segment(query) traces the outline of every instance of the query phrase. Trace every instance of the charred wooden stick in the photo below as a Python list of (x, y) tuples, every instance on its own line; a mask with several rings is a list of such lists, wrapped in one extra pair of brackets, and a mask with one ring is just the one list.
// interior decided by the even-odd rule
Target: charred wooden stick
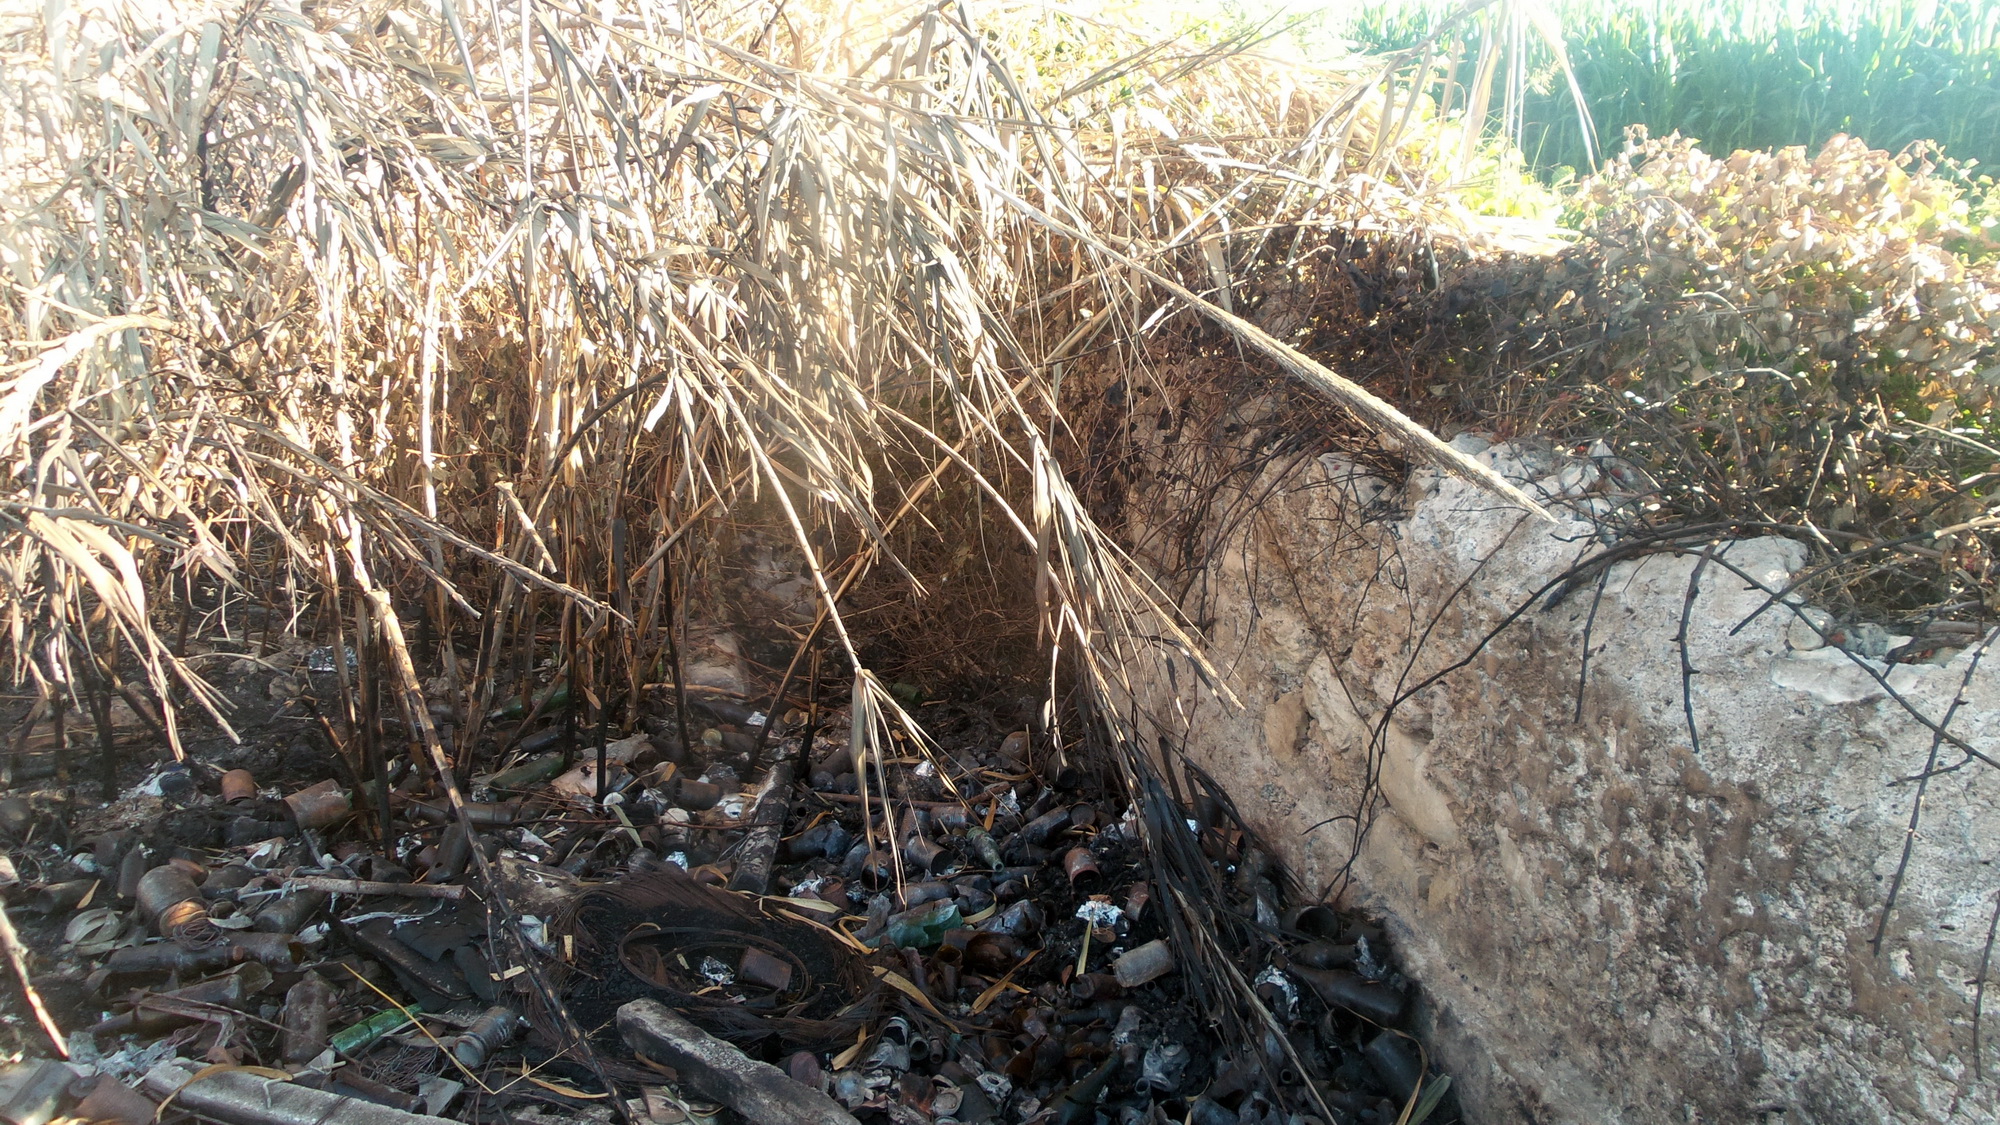
[(288, 886), (302, 890), (329, 893), (341, 893), (365, 896), (396, 896), (421, 898), (460, 899), (466, 891), (464, 885), (399, 883), (317, 876), (293, 876), (286, 880)]
[(665, 620), (661, 631), (672, 673), (672, 686), (675, 698), (675, 719), (682, 746), (691, 750), (694, 746), (687, 720), (688, 702), (687, 697), (688, 687), (679, 645), (675, 639), (674, 630), (677, 622), (672, 561), (670, 555), (663, 561), (661, 595)]
[(749, 1058), (739, 1048), (715, 1038), (654, 999), (631, 1001), (617, 1010), (618, 1029), (625, 1043), (644, 1058), (676, 1070), (682, 1085), (726, 1105), (755, 1125), (857, 1125), (856, 1119), (825, 1094), (794, 1080), (778, 1067)]
[(414, 1113), (287, 1081), (275, 1081), (243, 1070), (212, 1067), (192, 1073), (170, 1060), (158, 1064), (143, 1077), (144, 1092), (168, 1105), (226, 1125), (290, 1125), (310, 1121), (321, 1125), (449, 1125), (447, 1119)]
[(66, 1060), (70, 1057), (64, 1037), (33, 984), (26, 951), (5, 911), (4, 906), (0, 906), (0, 944), (20, 981), (26, 1000), (51, 1042), (59, 1057)]
[(88, 623), (78, 630), (81, 642), (85, 692), (99, 738), (100, 750), (99, 756), (101, 795), (107, 804), (117, 796), (116, 736), (108, 701), (108, 686), (104, 683), (103, 667), (90, 641)]
[[(960, 808), (996, 797), (1007, 790), (1004, 782), (967, 796), (964, 800), (933, 801), (899, 798), (891, 798), (892, 804), (917, 808), (934, 809)], [(863, 797), (853, 794), (819, 792), (814, 795), (824, 800), (846, 804), (862, 804)], [(880, 807), (884, 802), (879, 795), (871, 794), (866, 797), (867, 804)]]

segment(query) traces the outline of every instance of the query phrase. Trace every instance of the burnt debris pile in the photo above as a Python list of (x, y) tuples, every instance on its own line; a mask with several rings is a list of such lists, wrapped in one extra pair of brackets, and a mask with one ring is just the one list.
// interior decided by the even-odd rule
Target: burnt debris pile
[[(33, 1057), (0, 1077), (0, 1120), (38, 1125), (58, 1114), (137, 1123), (188, 1115), (240, 1125), (309, 1121), (407, 1125), (440, 1117), (493, 1123), (553, 1117), (645, 1121), (1274, 1125), (1453, 1121), (1457, 1110), (1411, 1034), (1417, 1004), (1379, 928), (1300, 893), (1206, 780), (1188, 770), (1178, 794), (1149, 771), (1128, 786), (1109, 765), (1078, 766), (1084, 749), (939, 705), (936, 735), (857, 774), (843, 715), (784, 700), (763, 710), (731, 692), (649, 690), (631, 736), (597, 738), (570, 720), (559, 690), (494, 721), (450, 787), (417, 756), (364, 784), (337, 755), (216, 743), (98, 806), (59, 776), (28, 781), (0, 802), (0, 827), (11, 841), (13, 948), (31, 984), (15, 1035)], [(277, 686), (309, 694), (313, 669)]]

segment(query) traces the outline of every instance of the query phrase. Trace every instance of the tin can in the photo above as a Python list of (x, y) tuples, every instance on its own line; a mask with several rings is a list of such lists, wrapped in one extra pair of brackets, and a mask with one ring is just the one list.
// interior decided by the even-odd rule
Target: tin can
[(328, 779), (287, 796), (285, 802), (291, 811), (295, 822), (303, 829), (314, 830), (323, 829), (341, 821), (351, 814), (352, 808), (348, 795), (334, 779)]

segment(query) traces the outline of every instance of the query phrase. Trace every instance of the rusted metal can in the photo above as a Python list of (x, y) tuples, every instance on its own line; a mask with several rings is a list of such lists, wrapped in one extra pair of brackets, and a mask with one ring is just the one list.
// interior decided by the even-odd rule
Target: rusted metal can
[(253, 775), (246, 769), (233, 769), (224, 773), (220, 779), (221, 795), (224, 802), (232, 803), (256, 798), (257, 786)]
[(235, 893), (247, 885), (257, 877), (257, 872), (247, 864), (238, 863), (224, 866), (212, 871), (200, 886), (204, 898), (211, 900), (236, 898)]
[(282, 1054), (285, 1061), (293, 1063), (308, 1062), (327, 1048), (329, 1037), (329, 1007), (334, 995), (333, 990), (317, 972), (308, 971), (286, 994), (282, 1018)]
[[(519, 818), (519, 803), (511, 802), (465, 802), (463, 806), (467, 817), (475, 827), (485, 829), (512, 825)], [(458, 814), (449, 805), (412, 801), (407, 804), (413, 816), (423, 822), (433, 824), (449, 824), (459, 822)]]
[(676, 804), (691, 811), (702, 811), (714, 808), (722, 800), (723, 792), (719, 785), (701, 781), (684, 779), (679, 782), (674, 800)]
[(333, 778), (326, 780), (287, 796), (285, 802), (299, 828), (311, 830), (325, 829), (351, 815), (352, 807), (348, 795)]
[(295, 969), (306, 961), (310, 953), (294, 934), (244, 931), (236, 931), (228, 935), (224, 944), (240, 955), (239, 959), (253, 960), (269, 968), (281, 970)]
[(1407, 1101), (1421, 1082), (1424, 1066), (1410, 1038), (1392, 1031), (1384, 1031), (1365, 1045), (1362, 1052), (1364, 1058), (1393, 1096)]
[(1151, 901), (1152, 893), (1149, 881), (1142, 880), (1133, 884), (1127, 893), (1124, 909), (1126, 916), (1133, 921), (1137, 921)]
[(1023, 826), (1017, 835), (1018, 839), (1030, 845), (1040, 846), (1058, 834), (1068, 830), (1070, 826), (1070, 809), (1060, 808), (1046, 813)]
[(1314, 941), (1292, 950), (1290, 956), (1293, 963), (1317, 970), (1343, 969), (1353, 965), (1357, 959), (1358, 949), (1353, 945), (1341, 945), (1326, 941)]
[(1033, 901), (1024, 899), (1011, 904), (1004, 910), (983, 924), (982, 929), (1019, 938), (1033, 938), (1041, 932), (1044, 921), (1042, 911)]
[(781, 841), (780, 856), (788, 862), (797, 862), (820, 857), (836, 859), (844, 855), (851, 843), (851, 839), (845, 828), (837, 821), (829, 819), (792, 838)]
[(222, 968), (239, 961), (248, 959), (244, 952), (230, 945), (213, 946), (194, 950), (185, 949), (173, 944), (148, 944), (115, 950), (105, 963), (104, 968), (110, 982), (137, 976), (171, 973), (191, 974)]
[(945, 931), (941, 937), (940, 944), (932, 953), (932, 961), (938, 965), (957, 965), (962, 963), (968, 943), (978, 935), (979, 931), (961, 927)]
[(116, 887), (119, 896), (124, 899), (131, 900), (136, 898), (140, 881), (153, 868), (151, 851), (144, 844), (136, 844), (123, 854), (119, 865)]
[(66, 913), (77, 908), (93, 890), (101, 887), (101, 880), (87, 878), (42, 886), (36, 891), (32, 900), (32, 908), (42, 914)]
[(223, 975), (180, 988), (161, 992), (138, 991), (132, 995), (133, 1011), (101, 1021), (89, 1029), (96, 1034), (119, 1033), (134, 1030), (157, 1033), (198, 1021), (197, 1017), (180, 1010), (165, 1009), (147, 1003), (155, 999), (242, 1008), (245, 1000), (269, 987), (273, 979), (267, 968), (254, 963), (246, 963)]
[(960, 885), (956, 892), (962, 914), (968, 916), (974, 915), (995, 905), (995, 898), (991, 892), (978, 886)]
[(452, 823), (446, 829), (436, 849), (434, 861), (425, 876), (425, 882), (438, 883), (454, 878), (464, 870), (471, 857), (472, 840), (462, 823)]
[(1094, 885), (1102, 878), (1097, 862), (1088, 846), (1077, 846), (1067, 852), (1064, 859), (1064, 867), (1070, 883), (1074, 886), (1083, 886)]
[(769, 989), (773, 992), (782, 994), (791, 987), (794, 967), (789, 962), (755, 947), (745, 948), (737, 968), (737, 975), (740, 980)]
[(937, 881), (925, 881), (905, 884), (901, 906), (905, 909), (911, 909), (932, 902), (953, 897), (953, 887), (949, 884)]
[(1311, 987), (1328, 1006), (1344, 1008), (1378, 1024), (1386, 1025), (1392, 1023), (1401, 1015), (1406, 999), (1403, 994), (1384, 984), (1369, 981), (1353, 973), (1336, 970), (1318, 970), (1291, 963), (1286, 970)]
[(216, 931), (197, 887), (186, 871), (177, 865), (167, 864), (147, 872), (139, 881), (135, 896), (141, 916), (154, 925), (156, 932), (183, 944), (204, 944), (215, 935)]
[(913, 835), (904, 844), (903, 853), (904, 863), (917, 872), (929, 872), (943, 854), (943, 848), (920, 835)]
[(1165, 939), (1157, 939), (1127, 951), (1113, 962), (1113, 974), (1118, 984), (1125, 989), (1137, 988), (1172, 971), (1175, 966), (1173, 954)]
[(1029, 766), (1032, 753), (1032, 741), (1030, 731), (1020, 730), (1011, 733), (1004, 738), (998, 750), (998, 759), (1002, 766), (1017, 773), (1025, 771)]
[(1340, 935), (1342, 927), (1338, 914), (1331, 906), (1323, 903), (1312, 903), (1293, 907), (1284, 913), (1283, 922), (1285, 927), (1306, 937), (1332, 940)]
[(976, 934), (966, 946), (962, 955), (964, 965), (976, 972), (988, 974), (1004, 972), (1019, 963), (1027, 955), (1027, 946), (1022, 939), (1010, 934), (986, 932)]
[[(881, 847), (869, 851), (863, 842), (850, 851), (843, 874), (852, 869), (864, 885), (877, 888), (892, 884), (895, 874), (893, 854)], [(858, 848), (863, 854), (857, 866), (853, 854)]]
[(1124, 989), (1113, 975), (1104, 973), (1089, 973), (1074, 978), (1070, 983), (1070, 994), (1080, 1001), (1091, 1002), (1118, 998), (1123, 996)]
[(320, 912), (329, 897), (323, 892), (290, 889), (276, 898), (256, 914), (253, 923), (254, 930), (269, 933), (295, 933)]

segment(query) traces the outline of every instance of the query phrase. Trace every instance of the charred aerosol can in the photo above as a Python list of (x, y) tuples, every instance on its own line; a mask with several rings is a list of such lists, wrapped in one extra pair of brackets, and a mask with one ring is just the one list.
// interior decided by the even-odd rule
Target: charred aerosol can
[(505, 1045), (520, 1028), (522, 1021), (518, 1013), (506, 1005), (495, 1005), (484, 1012), (462, 1033), (444, 1041), (444, 1046), (458, 1062), (469, 1069), (482, 1065), (492, 1052)]

